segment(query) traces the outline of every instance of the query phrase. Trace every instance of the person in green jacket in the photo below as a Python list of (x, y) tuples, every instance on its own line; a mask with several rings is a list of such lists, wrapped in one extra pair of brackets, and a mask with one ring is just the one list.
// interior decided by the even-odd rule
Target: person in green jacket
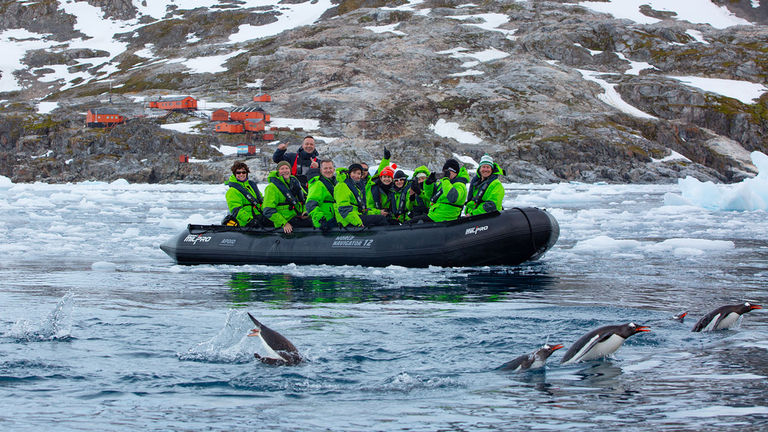
[(493, 160), (487, 153), (482, 157), (478, 167), (477, 174), (472, 180), (470, 184), (465, 207), (465, 213), (467, 216), (483, 214), (502, 210), (502, 204), (505, 194), (505, 190), (498, 177), (503, 174), (503, 170)]
[(334, 189), (337, 183), (333, 161), (329, 160), (322, 160), (320, 163), (320, 175), (310, 179), (306, 205), (306, 209), (312, 220), (314, 227), (324, 230), (331, 229), (338, 226), (335, 215), (335, 210)]
[(413, 177), (409, 183), (408, 201), (407, 206), (409, 212), (408, 217), (415, 218), (424, 215), (428, 213), (434, 189), (434, 182), (427, 184), (425, 180), (432, 174), (426, 166), (419, 166), (414, 171)]
[(349, 166), (348, 170), (339, 172), (337, 176), (337, 183), (334, 188), (335, 212), (337, 222), (345, 227), (350, 226), (361, 226), (386, 225), (386, 217), (381, 215), (380, 211), (376, 209), (369, 209), (367, 206), (366, 191), (365, 184), (361, 181), (362, 173), (362, 166), (356, 162)]
[(387, 216), (390, 211), (392, 196), (394, 169), (389, 166), (385, 166), (379, 173), (366, 187), (367, 204), (368, 208), (379, 210), (382, 215)]
[(438, 222), (454, 220), (460, 217), (466, 197), (467, 193), (466, 185), (470, 180), (465, 168), (460, 166), (458, 162), (454, 159), (448, 159), (444, 164), (442, 173), (439, 176), (435, 173), (430, 174), (425, 183), (434, 181), (435, 190), (431, 199), (431, 203), (429, 211), (427, 215), (412, 219), (412, 223), (420, 220)]
[(408, 207), (410, 194), (412, 185), (407, 176), (402, 170), (397, 170), (394, 175), (393, 187), (391, 191), (390, 212), (389, 216), (390, 220), (401, 224), (410, 219), (409, 213), (410, 211)]
[(232, 174), (225, 184), (229, 187), (225, 196), (229, 210), (229, 214), (223, 223), (233, 225), (236, 223), (239, 226), (263, 226), (267, 220), (262, 214), (262, 208), (263, 198), (255, 181), (248, 180), (249, 168), (243, 161), (235, 161), (231, 168)]
[(264, 201), (262, 206), (263, 214), (278, 228), (282, 227), (285, 234), (290, 234), (294, 227), (312, 227), (312, 222), (304, 210), (305, 192), (297, 178), (291, 175), (291, 166), (287, 161), (282, 161), (277, 164), (277, 170), (270, 172), (268, 178), (269, 182), (264, 193)]

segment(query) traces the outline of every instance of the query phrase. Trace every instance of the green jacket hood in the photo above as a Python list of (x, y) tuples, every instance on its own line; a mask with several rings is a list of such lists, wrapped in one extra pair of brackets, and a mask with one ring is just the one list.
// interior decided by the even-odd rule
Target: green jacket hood
[(423, 165), (418, 167), (414, 170), (413, 177), (415, 178), (416, 175), (420, 173), (425, 173), (428, 177), (431, 173), (430, 170), (425, 166)]

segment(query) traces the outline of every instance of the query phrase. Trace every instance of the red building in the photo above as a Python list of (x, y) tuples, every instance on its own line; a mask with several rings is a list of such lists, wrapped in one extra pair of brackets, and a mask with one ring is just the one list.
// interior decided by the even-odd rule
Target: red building
[(271, 96), (267, 94), (263, 94), (255, 96), (253, 98), (254, 103), (255, 102), (271, 102), (272, 100)]
[(248, 106), (235, 108), (230, 111), (230, 119), (233, 121), (244, 121), (247, 119), (264, 119), (265, 123), (270, 121), (270, 115), (266, 114), (264, 110), (257, 106), (253, 105), (254, 106)]
[(211, 121), (225, 121), (225, 122), (229, 120), (229, 112), (223, 109), (219, 109), (217, 110), (212, 112), (211, 117)]
[(232, 122), (224, 122), (216, 124), (214, 131), (218, 133), (226, 133), (237, 134), (244, 133), (245, 129), (242, 123)]
[(197, 110), (197, 100), (189, 95), (184, 97), (173, 98), (167, 99), (161, 99), (157, 101), (153, 101), (149, 103), (149, 108), (157, 108), (167, 110)]
[(96, 109), (89, 109), (86, 115), (86, 125), (89, 127), (102, 127), (111, 126), (126, 122), (126, 117), (119, 114), (116, 110), (108, 108), (98, 108)]
[(243, 123), (246, 131), (255, 132), (265, 131), (265, 122), (261, 119), (246, 119)]

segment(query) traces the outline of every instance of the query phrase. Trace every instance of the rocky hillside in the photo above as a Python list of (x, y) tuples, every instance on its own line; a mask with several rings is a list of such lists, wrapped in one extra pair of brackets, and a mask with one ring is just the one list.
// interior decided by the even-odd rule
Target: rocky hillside
[[(218, 151), (247, 138), (213, 133), (213, 122), (201, 121), (189, 134), (162, 128), (163, 124), (200, 120), (180, 114), (159, 117), (146, 108), (146, 102), (165, 95), (190, 95), (214, 104), (245, 105), (257, 92), (256, 83), (274, 99), (266, 108), (274, 118), (317, 119), (318, 129), (279, 132), (279, 137), (295, 148), (307, 132), (318, 137), (318, 150), (341, 166), (360, 160), (375, 162), (385, 144), (401, 166), (412, 168), (423, 163), (438, 169), (446, 157), (457, 155), (477, 160), (487, 151), (508, 170), (507, 181), (668, 182), (686, 176), (732, 183), (755, 173), (748, 152), (758, 150), (768, 154), (768, 26), (768, 2), (699, 0), (709, 22), (699, 22), (694, 13), (655, 5), (675, 2), (622, 0), (614, 2), (426, 0), (283, 1), (269, 7), (248, 0), (155, 2), (90, 0), (86, 2), (42, 1), (32, 2), (0, 1), (0, 46), (13, 46), (18, 62), (6, 60), (0, 81), (0, 174), (17, 182), (127, 179), (134, 182), (222, 181), (235, 156)], [(131, 119), (110, 129), (85, 128), (85, 111), (97, 107), (112, 107)], [(257, 142), (260, 153), (248, 163), (263, 171), (270, 168), (271, 145)], [(180, 153), (202, 162), (178, 163)]]

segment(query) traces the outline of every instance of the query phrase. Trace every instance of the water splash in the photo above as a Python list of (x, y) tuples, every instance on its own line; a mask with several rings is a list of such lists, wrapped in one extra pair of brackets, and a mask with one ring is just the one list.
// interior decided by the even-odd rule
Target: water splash
[(9, 336), (22, 341), (68, 341), (73, 339), (71, 334), (72, 328), (72, 315), (74, 308), (74, 294), (68, 291), (58, 302), (56, 306), (51, 312), (39, 325), (35, 325), (27, 320), (20, 320), (15, 323), (10, 332)]
[(255, 360), (253, 355), (257, 350), (258, 338), (247, 338), (248, 329), (252, 328), (252, 324), (243, 311), (230, 309), (227, 314), (226, 321), (223, 328), (213, 337), (206, 341), (202, 342), (191, 348), (185, 353), (176, 354), (180, 360), (219, 363), (246, 363)]

